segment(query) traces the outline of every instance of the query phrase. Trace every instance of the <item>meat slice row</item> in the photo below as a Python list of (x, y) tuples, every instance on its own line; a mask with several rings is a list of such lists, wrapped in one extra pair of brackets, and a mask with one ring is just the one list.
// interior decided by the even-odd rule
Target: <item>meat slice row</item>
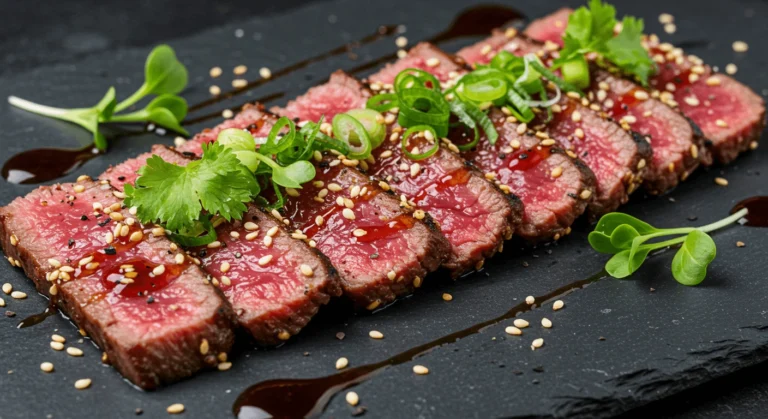
[[(433, 156), (416, 162), (405, 157), (401, 149), (402, 128), (396, 124), (396, 113), (390, 113), (382, 120), (387, 126), (387, 136), (383, 143), (372, 152), (371, 158), (366, 161), (366, 172), (380, 179), (401, 198), (400, 204), (405, 207), (414, 206), (432, 216), (451, 245), (450, 255), (443, 264), (455, 278), (473, 268), (480, 268), (486, 259), (502, 248), (503, 241), (511, 237), (522, 216), (522, 205), (517, 197), (510, 193), (503, 193), (486, 180), (480, 172), (443, 144)], [(322, 115), (329, 121), (337, 114), (364, 107), (372, 92), (361, 83), (340, 70), (331, 75), (327, 83), (312, 88), (305, 94), (288, 103), (285, 108), (273, 108), (276, 113), (303, 121), (309, 120), (317, 121)], [(411, 147), (432, 148), (435, 143), (420, 137), (411, 143)]]
[[(570, 226), (576, 218), (582, 214), (595, 196), (595, 178), (591, 170), (574, 154), (569, 155), (554, 141), (548, 142), (518, 124), (497, 108), (491, 108), (490, 116), (499, 134), (499, 139), (494, 146), (483, 136), (475, 149), (462, 153), (463, 157), (481, 170), (500, 187), (519, 197), (524, 207), (523, 221), (515, 233), (528, 240), (535, 241), (557, 239), (570, 231)], [(423, 43), (414, 47), (407, 56), (389, 65), (370, 77), (372, 87), (378, 90), (391, 83), (399, 72), (407, 68), (417, 68), (431, 73), (443, 83), (448, 83), (468, 70), (464, 62), (441, 51), (432, 45)], [(457, 143), (467, 142), (465, 138), (458, 138), (465, 132), (453, 131), (450, 139)]]
[(235, 314), (218, 289), (207, 284), (206, 275), (173, 243), (164, 236), (164, 230), (138, 223), (131, 209), (122, 208), (121, 194), (105, 182), (95, 182), (83, 175), (76, 183), (43, 186), (0, 209), (0, 233), (2, 248), (7, 258), (33, 280), (39, 292), (48, 297), (98, 344), (107, 355), (109, 362), (125, 377), (142, 388), (149, 389), (189, 376), (207, 365), (217, 365), (217, 354), (229, 351), (234, 341), (233, 323)]
[[(401, 208), (399, 199), (390, 191), (383, 189), (379, 182), (361, 173), (357, 168), (362, 162), (327, 153), (315, 161), (317, 177), (299, 189), (288, 190), (285, 199), (285, 207), (279, 211), (295, 230), (292, 235), (302, 239), (323, 253), (337, 270), (345, 294), (359, 306), (373, 310), (381, 305), (391, 302), (398, 296), (409, 294), (421, 284), (426, 274), (437, 269), (449, 255), (449, 244), (429, 215), (423, 217), (412, 209)], [(247, 107), (234, 118), (209, 131), (202, 133), (180, 148), (183, 152), (192, 152), (199, 149), (201, 143), (213, 141), (223, 128), (247, 129), (256, 137), (265, 137), (276, 120), (276, 116), (264, 111), (258, 104)]]
[[(589, 216), (593, 221), (601, 215), (614, 210), (627, 201), (630, 195), (642, 182), (646, 175), (652, 156), (651, 148), (647, 140), (632, 133), (627, 126), (622, 126), (605, 117), (589, 99), (571, 95), (565, 95), (552, 109), (554, 118), (546, 123), (541, 115), (529, 124), (536, 132), (544, 132), (559, 142), (566, 150), (578, 155), (595, 174), (597, 194), (589, 207)], [(458, 55), (472, 64), (487, 64), (498, 51), (505, 50), (519, 56), (533, 53), (538, 55), (546, 61), (546, 52), (541, 44), (517, 35), (514, 30), (503, 33), (496, 33), (490, 38), (459, 51)]]
[[(756, 148), (761, 134), (765, 126), (765, 101), (750, 89), (727, 75), (716, 73), (698, 57), (687, 55), (681, 50), (668, 43), (661, 43), (658, 37), (651, 35), (644, 39), (645, 46), (658, 66), (658, 71), (649, 80), (651, 97), (657, 97), (666, 104), (679, 110), (699, 127), (712, 154), (719, 163), (725, 164), (734, 160), (741, 152)], [(571, 9), (563, 8), (532, 23), (526, 33), (536, 39), (562, 44), (562, 38)], [(704, 159), (701, 163), (710, 164), (710, 160)]]
[[(286, 340), (300, 331), (323, 304), (327, 303), (331, 296), (340, 296), (341, 290), (335, 270), (324, 255), (301, 240), (294, 239), (284, 223), (254, 204), (250, 204), (242, 220), (225, 221), (216, 225), (217, 243), (188, 250), (194, 261), (199, 264), (208, 275), (210, 281), (221, 290), (234, 309), (239, 323), (261, 344), (274, 345)], [(107, 170), (101, 177), (115, 184), (134, 183), (137, 176), (136, 171), (153, 155), (159, 156), (167, 162), (183, 166), (190, 162), (191, 158), (161, 145), (155, 145), (151, 151)], [(243, 113), (255, 112), (248, 107)]]

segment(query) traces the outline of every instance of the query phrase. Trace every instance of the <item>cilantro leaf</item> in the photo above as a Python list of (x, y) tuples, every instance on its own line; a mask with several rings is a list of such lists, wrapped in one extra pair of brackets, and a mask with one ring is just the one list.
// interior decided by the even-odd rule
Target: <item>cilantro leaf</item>
[(634, 75), (646, 86), (649, 78), (654, 69), (654, 63), (643, 46), (641, 40), (644, 27), (643, 20), (632, 17), (625, 17), (622, 23), (622, 31), (615, 37), (607, 41), (605, 45), (607, 50), (604, 56), (625, 72)]
[(216, 143), (203, 146), (203, 157), (182, 167), (165, 161), (159, 156), (153, 155), (139, 171), (139, 177), (136, 181), (136, 186), (126, 185), (126, 205), (137, 207), (137, 216), (143, 222), (153, 222), (164, 223), (169, 230), (174, 231), (192, 230), (204, 211), (212, 215), (217, 214), (227, 220), (240, 219), (247, 208), (245, 203), (251, 201), (251, 197), (258, 194), (259, 186), (253, 175), (241, 164), (232, 150)]

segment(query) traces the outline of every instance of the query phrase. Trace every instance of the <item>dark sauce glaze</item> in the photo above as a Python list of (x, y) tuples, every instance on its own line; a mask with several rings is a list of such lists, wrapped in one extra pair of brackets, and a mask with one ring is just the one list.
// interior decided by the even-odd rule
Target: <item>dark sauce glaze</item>
[(748, 214), (743, 218), (747, 221), (742, 225), (754, 227), (768, 227), (768, 196), (756, 196), (741, 201), (735, 205), (731, 211), (732, 214), (744, 208), (748, 208)]
[(36, 184), (48, 181), (67, 175), (78, 169), (88, 161), (102, 154), (92, 143), (82, 148), (78, 149), (52, 148), (43, 148), (28, 150), (12, 156), (3, 166), (2, 175), (8, 182), (16, 184)]
[(545, 295), (536, 297), (537, 304), (529, 305), (522, 301), (500, 316), (479, 323), (408, 350), (380, 362), (349, 369), (333, 375), (312, 379), (269, 380), (250, 387), (240, 394), (233, 407), (233, 412), (238, 419), (315, 417), (321, 414), (332, 397), (339, 392), (369, 379), (391, 367), (409, 362), (439, 347), (457, 342), (459, 340), (481, 332), (485, 329), (515, 317), (587, 286), (608, 276), (604, 270), (587, 278), (563, 286)]
[(20, 321), (17, 325), (18, 329), (34, 326), (41, 323), (46, 319), (51, 316), (57, 313), (58, 311), (52, 302), (43, 312), (34, 314), (27, 317)]

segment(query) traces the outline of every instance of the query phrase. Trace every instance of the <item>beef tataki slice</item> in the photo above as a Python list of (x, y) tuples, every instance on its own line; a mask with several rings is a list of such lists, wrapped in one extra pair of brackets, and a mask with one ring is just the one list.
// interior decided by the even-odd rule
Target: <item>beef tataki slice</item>
[[(366, 162), (366, 172), (385, 180), (387, 184), (397, 195), (403, 195), (406, 199), (401, 205), (410, 206), (413, 202), (417, 208), (428, 212), (438, 224), (451, 245), (450, 257), (443, 264), (455, 278), (469, 269), (482, 266), (484, 258), (491, 257), (501, 246), (504, 239), (510, 237), (521, 218), (523, 204), (512, 194), (504, 194), (483, 178), (482, 174), (460, 157), (443, 146), (430, 158), (413, 162), (403, 155), (400, 144), (402, 129), (395, 123), (395, 115), (391, 114), (384, 118), (389, 130), (388, 140), (372, 151), (372, 158)], [(304, 95), (291, 102), (285, 109), (276, 109), (284, 115), (301, 120), (318, 120), (322, 114), (330, 121), (336, 114), (363, 107), (372, 93), (358, 81), (340, 70), (330, 76), (329, 82), (311, 89)], [(421, 148), (433, 146), (420, 137)], [(416, 173), (411, 173), (412, 167), (417, 167)]]
[[(241, 221), (223, 222), (216, 227), (218, 243), (190, 250), (214, 284), (220, 288), (235, 310), (239, 324), (250, 332), (257, 342), (264, 345), (275, 345), (297, 334), (332, 296), (342, 295), (337, 273), (325, 256), (301, 240), (294, 239), (283, 223), (254, 204), (250, 204)], [(126, 172), (123, 182), (135, 183), (137, 161), (145, 162), (149, 154), (157, 155), (167, 162), (185, 166), (192, 159), (161, 145), (155, 145), (152, 151), (108, 170), (102, 177)], [(264, 236), (272, 234), (271, 244), (267, 245)], [(305, 274), (301, 271), (304, 266), (309, 267)]]
[[(492, 108), (490, 115), (499, 132), (499, 140), (493, 146), (483, 137), (474, 150), (462, 153), (463, 157), (489, 176), (499, 187), (519, 197), (523, 205), (524, 212), (521, 226), (515, 232), (527, 240), (536, 241), (559, 238), (568, 233), (574, 220), (583, 213), (595, 194), (595, 179), (591, 171), (577, 158), (568, 156), (559, 146), (543, 146), (540, 139), (526, 134), (527, 130), (513, 123), (498, 109)], [(419, 44), (410, 51), (407, 57), (387, 66), (385, 70), (374, 76), (380, 80), (378, 84), (392, 81), (387, 78), (406, 68), (418, 68), (433, 74), (443, 83), (449, 83), (466, 70), (463, 60), (451, 56), (428, 44)], [(460, 130), (451, 133), (451, 139), (465, 143)]]
[[(602, 116), (598, 106), (590, 102), (588, 98), (579, 99), (578, 96), (564, 95), (557, 106), (553, 106), (553, 119), (546, 122), (543, 114), (527, 125), (539, 135), (546, 134), (560, 143), (567, 151), (578, 155), (595, 174), (597, 191), (595, 198), (588, 208), (590, 219), (595, 220), (601, 215), (614, 210), (627, 201), (630, 195), (641, 183), (648, 169), (648, 164), (652, 157), (651, 147), (646, 140), (631, 133), (627, 125), (620, 126), (614, 122)], [(459, 52), (467, 60), (472, 59), (474, 64), (485, 64), (500, 50), (506, 50), (520, 56), (530, 53), (537, 53), (545, 61), (549, 60), (548, 51), (541, 43), (533, 41), (512, 31), (503, 33), (497, 32), (491, 38)]]
[[(645, 46), (658, 64), (658, 72), (649, 79), (652, 96), (679, 110), (701, 129), (712, 154), (717, 161), (724, 164), (734, 160), (740, 152), (756, 148), (765, 124), (765, 101), (750, 89), (727, 75), (714, 73), (700, 58), (684, 54), (682, 50), (667, 43), (661, 43), (656, 35), (650, 35), (644, 41)], [(527, 33), (537, 39), (550, 41), (560, 44), (571, 9), (563, 8), (550, 15), (537, 20), (529, 26)], [(709, 160), (702, 160), (702, 164), (710, 164)]]
[[(39, 292), (49, 297), (106, 352), (110, 363), (125, 377), (143, 389), (152, 389), (191, 375), (205, 366), (216, 364), (216, 354), (229, 351), (234, 341), (232, 309), (216, 288), (206, 284), (204, 273), (164, 236), (154, 234), (152, 227), (135, 222), (129, 210), (121, 208), (121, 201), (109, 185), (81, 179), (76, 183), (41, 187), (0, 209), (2, 244), (5, 254), (34, 281)], [(174, 261), (177, 254), (182, 255), (181, 264)]]

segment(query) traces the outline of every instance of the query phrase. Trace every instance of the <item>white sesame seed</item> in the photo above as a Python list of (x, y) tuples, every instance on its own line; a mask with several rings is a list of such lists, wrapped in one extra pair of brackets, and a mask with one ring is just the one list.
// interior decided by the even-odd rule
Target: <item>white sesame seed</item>
[(83, 352), (81, 349), (74, 347), (67, 347), (66, 350), (67, 354), (74, 357), (79, 357), (83, 356)]
[(545, 318), (542, 318), (541, 323), (544, 328), (550, 328), (552, 327), (552, 323), (549, 319)]
[(383, 339), (384, 337), (384, 336), (381, 332), (374, 330), (373, 330), (369, 332), (369, 337), (373, 339)]
[(137, 242), (142, 240), (143, 236), (143, 232), (139, 230), (140, 231), (135, 231), (132, 233), (131, 234), (129, 240), (133, 242)]
[(5, 300), (1, 298), (0, 299), (0, 307), (5, 307), (6, 305)]
[(64, 344), (60, 342), (53, 341), (51, 342), (50, 343), (50, 347), (53, 349), (57, 351), (61, 351), (64, 350)]
[(14, 291), (10, 294), (12, 298), (17, 299), (25, 299), (27, 298), (27, 294), (21, 291)]
[(57, 334), (53, 334), (51, 337), (52, 341), (56, 342), (65, 343), (66, 341), (66, 339), (62, 336)]
[(73, 189), (76, 193), (80, 193), (84, 192), (85, 188), (85, 186), (83, 185), (75, 185), (73, 188)]
[[(518, 125), (516, 129), (517, 134), (522, 135), (526, 132), (527, 128), (527, 124), (526, 123), (522, 123)], [(517, 148), (516, 146), (515, 148)]]
[(92, 380), (87, 378), (85, 379), (80, 379), (76, 381), (74, 385), (76, 389), (81, 390), (89, 388), (91, 386)]
[(551, 175), (553, 178), (557, 178), (561, 176), (563, 172), (563, 168), (561, 166), (557, 166), (551, 170)]
[(646, 91), (642, 90), (636, 90), (634, 93), (634, 97), (638, 100), (644, 101), (645, 100), (649, 99), (649, 95)]
[(716, 125), (723, 128), (728, 127), (728, 125), (725, 121), (721, 119), (717, 119), (716, 121)]
[(278, 226), (274, 226), (267, 231), (267, 236), (272, 237), (273, 237), (278, 233), (279, 229), (279, 227)]
[(164, 236), (165, 234), (165, 229), (161, 227), (153, 227), (151, 231), (152, 235), (157, 237), (160, 236)]
[(233, 73), (236, 75), (241, 75), (246, 73), (247, 71), (247, 66), (245, 65), (239, 65), (235, 67), (234, 66)]
[(722, 177), (716, 177), (715, 179), (715, 183), (718, 185), (723, 186), (727, 186), (728, 184), (728, 180)]
[(417, 176), (420, 172), (420, 170), (421, 168), (419, 163), (414, 163), (410, 165), (410, 173), (411, 177), (413, 177)]
[(156, 276), (162, 275), (165, 271), (165, 266), (163, 265), (159, 265), (154, 268), (153, 267), (152, 273)]
[(659, 21), (660, 23), (665, 24), (671, 23), (674, 21), (674, 17), (670, 14), (666, 13), (663, 13), (659, 15)]
[(664, 31), (669, 34), (674, 34), (676, 31), (676, 25), (673, 23), (668, 23), (664, 25)]
[(125, 217), (119, 212), (111, 212), (109, 215), (112, 220), (117, 221), (123, 221)]
[(391, 280), (395, 280), (396, 276), (396, 273), (393, 271), (389, 271), (387, 274), (388, 279)]
[(11, 294), (13, 288), (12, 284), (8, 283), (4, 283), (2, 287), (2, 291), (6, 294)]
[(429, 369), (426, 367), (422, 365), (414, 365), (413, 368), (413, 372), (418, 375), (425, 375), (429, 373)]
[(735, 52), (746, 52), (749, 48), (747, 43), (743, 41), (737, 41), (733, 42), (732, 47)]
[(347, 367), (349, 363), (348, 359), (345, 357), (341, 357), (339, 358), (338, 358), (335, 364), (335, 367), (338, 371)]
[(264, 266), (266, 265), (272, 260), (273, 256), (274, 255), (267, 255), (260, 258), (259, 257), (258, 263), (260, 266)]
[(535, 302), (535, 297), (533, 296), (527, 296), (525, 300), (526, 304), (531, 305), (533, 305)]
[(49, 373), (53, 371), (54, 369), (54, 365), (50, 362), (43, 362), (42, 364), (41, 362), (40, 369), (44, 372)]
[(230, 264), (227, 262), (225, 261), (221, 263), (220, 267), (220, 271), (223, 273), (225, 273), (229, 271), (230, 269)]
[(211, 85), (209, 88), (209, 93), (214, 96), (217, 96), (221, 94), (221, 90), (219, 86), (215, 85)]
[(231, 83), (233, 88), (241, 88), (246, 87), (248, 83), (247, 80), (243, 79), (233, 79)]
[(209, 73), (210, 77), (215, 78), (219, 77), (222, 73), (223, 72), (221, 68), (217, 66), (210, 69)]
[(697, 97), (693, 96), (689, 96), (684, 98), (685, 103), (686, 103), (691, 106), (698, 106), (700, 103), (699, 99)]
[(362, 237), (366, 235), (367, 233), (367, 231), (363, 229), (356, 229), (353, 231), (353, 235), (356, 237)]
[(230, 362), (222, 362), (217, 365), (217, 369), (220, 371), (225, 371), (229, 370), (232, 366), (232, 363)]
[(350, 220), (355, 220), (355, 216), (354, 212), (350, 209), (349, 208), (345, 208), (342, 212), (343, 217)]
[(582, 117), (580, 112), (578, 111), (574, 111), (571, 116), (572, 121), (577, 122), (581, 121)]
[(519, 336), (523, 334), (522, 330), (516, 327), (512, 326), (509, 326), (505, 328), (505, 332), (510, 335)]
[(183, 254), (182, 253), (178, 253), (174, 256), (174, 260), (176, 264), (183, 264), (185, 260), (185, 258)]
[(523, 319), (515, 319), (513, 322), (514, 326), (515, 326), (522, 329), (522, 328), (526, 328), (529, 326), (529, 322)]
[(553, 310), (556, 311), (561, 309), (564, 307), (564, 303), (562, 300), (558, 300), (553, 303)]
[(259, 227), (256, 223), (252, 222), (249, 221), (244, 224), (244, 228), (249, 231), (253, 231), (258, 229)]
[(440, 60), (438, 58), (434, 58), (434, 57), (426, 60), (426, 62), (425, 62), (428, 67), (435, 67), (439, 65), (440, 64)]
[(222, 111), (222, 117), (226, 119), (229, 119), (233, 117), (234, 115), (233, 111), (229, 109), (224, 109), (226, 110)]
[(395, 43), (398, 48), (403, 48), (407, 46), (408, 42), (407, 38), (403, 36), (398, 36), (400, 37), (396, 38)]
[(324, 219), (322, 215), (317, 215), (315, 219), (315, 222), (317, 226), (322, 226), (324, 222)]
[(452, 301), (453, 298), (451, 294), (447, 293), (443, 293), (442, 295), (442, 299), (447, 302), (450, 301)]
[(210, 243), (208, 243), (206, 247), (210, 249), (214, 248), (218, 248), (221, 247), (221, 242), (217, 240)]
[(259, 71), (260, 76), (265, 79), (270, 79), (272, 75), (272, 74), (269, 68), (265, 67), (262, 67)]
[(167, 407), (166, 411), (170, 414), (179, 414), (183, 412), (184, 412), (185, 408), (183, 404), (179, 403), (175, 403)]
[(533, 341), (531, 345), (531, 349), (534, 350), (542, 347), (544, 343), (543, 339), (542, 338), (538, 338)]
[(737, 70), (738, 72), (738, 67), (734, 64), (732, 63), (730, 63), (726, 65), (725, 70), (727, 74), (732, 75), (736, 74)]
[(303, 275), (309, 277), (313, 276), (313, 270), (310, 266), (306, 264), (302, 264), (301, 266), (300, 264), (300, 270)]
[(352, 406), (356, 406), (359, 402), (359, 398), (358, 394), (352, 391), (351, 391), (346, 394), (345, 398), (347, 403)]
[(255, 239), (258, 236), (258, 232), (255, 231), (247, 234), (246, 234), (245, 238), (246, 240), (251, 241)]

